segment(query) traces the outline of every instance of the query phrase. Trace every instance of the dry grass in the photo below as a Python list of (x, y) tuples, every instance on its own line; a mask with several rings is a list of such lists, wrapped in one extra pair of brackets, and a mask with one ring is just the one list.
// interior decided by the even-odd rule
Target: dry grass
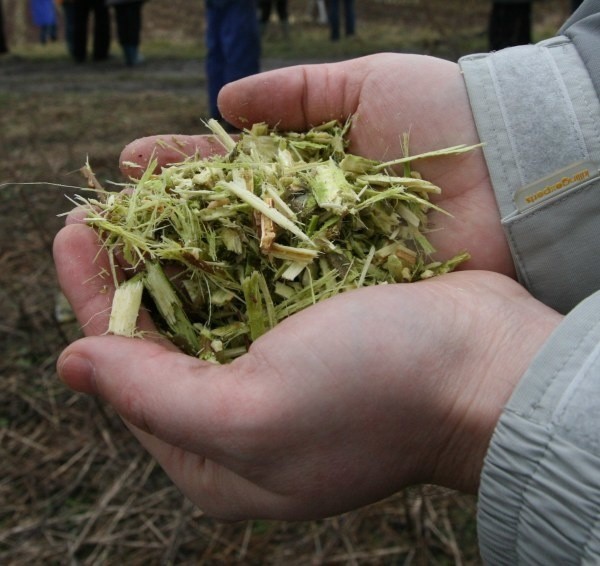
[[(0, 184), (11, 182), (0, 189), (0, 521), (0, 563), (7, 565), (36, 564), (299, 564), (478, 564), (473, 498), (430, 487), (413, 487), (387, 500), (352, 513), (321, 521), (297, 523), (258, 521), (229, 524), (214, 522), (185, 501), (152, 460), (143, 452), (111, 409), (94, 400), (68, 391), (56, 378), (54, 365), (59, 351), (81, 332), (73, 322), (58, 323), (54, 315), (57, 287), (51, 256), (52, 238), (63, 222), (57, 215), (69, 208), (65, 195), (74, 191), (43, 185), (25, 185), (34, 181), (81, 185), (77, 171), (88, 156), (100, 179), (120, 180), (116, 164), (121, 147), (138, 136), (161, 132), (197, 132), (206, 108), (201, 56), (201, 13), (197, 23), (185, 15), (189, 0), (154, 1), (148, 4), (145, 33), (147, 49), (155, 58), (132, 74), (125, 71), (118, 59), (103, 66), (73, 67), (56, 44), (43, 51), (26, 40), (32, 36), (23, 24), (10, 27), (15, 54), (0, 60)], [(463, 12), (450, 15), (450, 2), (431, 0), (422, 4), (435, 7), (437, 29), (427, 28), (427, 13), (416, 11), (419, 1), (394, 3), (359, 2), (364, 37), (382, 37), (393, 21), (395, 30), (409, 30), (416, 17), (419, 22), (417, 39), (404, 31), (405, 41), (424, 51), (447, 54), (461, 48), (456, 41), (450, 52), (444, 42), (453, 26), (466, 25), (464, 39), (480, 42), (485, 24), (485, 0), (472, 1), (467, 24)], [(308, 39), (305, 45), (298, 36), (293, 47), (274, 42), (265, 48), (272, 57), (303, 59), (310, 53), (302, 48), (325, 51), (328, 46), (323, 29), (295, 24)], [(331, 52), (331, 57), (370, 49), (368, 40)], [(554, 1), (552, 17), (545, 15), (540, 25), (560, 20), (566, 3)], [(9, 16), (23, 2), (3, 0)], [(300, 21), (302, 2), (295, 0), (291, 4)]]

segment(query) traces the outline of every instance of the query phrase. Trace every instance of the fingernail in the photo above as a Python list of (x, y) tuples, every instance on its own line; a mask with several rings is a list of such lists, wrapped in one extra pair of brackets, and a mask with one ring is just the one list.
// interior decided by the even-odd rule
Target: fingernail
[(76, 354), (65, 354), (58, 359), (57, 366), (57, 372), (60, 379), (71, 388), (77, 391), (89, 394), (96, 394), (95, 379), (95, 369), (89, 358)]

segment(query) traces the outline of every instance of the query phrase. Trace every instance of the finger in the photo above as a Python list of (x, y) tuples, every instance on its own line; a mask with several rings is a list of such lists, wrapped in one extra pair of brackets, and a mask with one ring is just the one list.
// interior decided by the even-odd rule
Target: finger
[(128, 427), (142, 445), (157, 461), (179, 489), (207, 515), (214, 518), (230, 521), (242, 520), (250, 517), (257, 518), (302, 519), (288, 503), (288, 498), (284, 495), (280, 495), (262, 487), (240, 474), (200, 454), (183, 450), (168, 443), (125, 422)]
[(339, 63), (295, 66), (258, 74), (230, 83), (223, 88), (219, 95), (219, 106), (225, 120), (241, 128), (257, 122), (265, 122), (272, 126), (277, 126), (283, 130), (301, 131), (330, 120), (344, 121), (357, 111), (362, 83), (369, 66), (369, 57)]
[[(206, 456), (211, 454), (218, 459), (222, 451), (214, 448), (215, 444), (224, 441), (221, 425), (212, 423), (224, 422), (223, 418), (211, 419), (210, 415), (221, 413), (222, 401), (216, 399), (211, 393), (217, 380), (222, 380), (223, 376), (214, 377), (215, 366), (181, 354), (175, 354), (155, 343), (134, 339), (106, 336), (80, 340), (67, 348), (59, 358), (57, 366), (59, 376), (71, 389), (90, 394), (98, 394), (115, 408), (131, 431), (185, 494), (209, 515), (229, 520), (240, 519), (248, 515), (259, 516), (265, 513), (264, 507), (275, 509), (281, 497), (272, 494)], [(169, 375), (158, 374), (157, 368), (169, 367)]]
[[(356, 112), (364, 73), (368, 71), (368, 57), (342, 63), (300, 66), (263, 73), (231, 83), (222, 89), (219, 100), (225, 118), (231, 123), (243, 129), (256, 122), (264, 122), (288, 130), (304, 130), (311, 126), (335, 119), (342, 121)], [(208, 156), (223, 153), (224, 148), (213, 136), (195, 135), (170, 135), (148, 136), (134, 141), (126, 146), (120, 155), (120, 168), (126, 177), (139, 179), (154, 158), (157, 162), (157, 169), (183, 161), (187, 157), (195, 155)]]
[(187, 158), (196, 155), (206, 157), (225, 152), (222, 145), (214, 136), (202, 135), (157, 135), (137, 139), (126, 146), (122, 151), (119, 162), (122, 173), (129, 178), (138, 179), (147, 169), (151, 161), (156, 159), (157, 163), (156, 171), (163, 167), (182, 162)]
[[(233, 365), (219, 366), (171, 351), (159, 344), (136, 338), (102, 336), (84, 338), (69, 346), (61, 355), (57, 364), (58, 375), (69, 387), (84, 393), (98, 395), (116, 410), (136, 437), (155, 458), (185, 494), (210, 515), (230, 520), (240, 519), (247, 516), (264, 517), (301, 518), (293, 509), (287, 509), (290, 495), (286, 490), (261, 487), (255, 480), (261, 478), (260, 465), (269, 455), (257, 456), (252, 422), (258, 413), (269, 413), (271, 404), (253, 383), (253, 373), (250, 364), (243, 366), (247, 371), (234, 369)], [(263, 378), (268, 369), (263, 367), (255, 372)]]
[[(230, 520), (240, 519), (247, 516), (284, 516), (287, 499), (285, 494), (280, 495), (256, 484), (251, 476), (256, 474), (252, 441), (249, 437), (247, 423), (258, 410), (268, 412), (268, 404), (252, 385), (252, 372), (235, 371), (232, 366), (219, 366), (170, 350), (163, 345), (137, 338), (102, 336), (84, 338), (70, 345), (60, 356), (57, 365), (58, 375), (69, 387), (84, 393), (98, 395), (114, 408), (141, 443), (155, 458), (186, 495), (210, 515)], [(247, 475), (248, 467), (255, 472)], [(265, 367), (258, 374), (265, 375)]]
[(57, 365), (59, 375), (66, 384), (77, 391), (97, 395), (113, 406), (124, 419), (135, 427), (181, 449), (190, 450), (210, 456), (216, 456), (215, 445), (224, 441), (224, 430), (233, 425), (237, 415), (233, 409), (237, 404), (239, 387), (233, 371), (169, 349), (162, 344), (142, 339), (106, 335), (81, 339), (67, 347), (60, 356)]
[(66, 225), (77, 224), (85, 223), (84, 222), (90, 211), (84, 206), (77, 206), (71, 210), (66, 217), (65, 222)]
[(99, 396), (112, 406), (129, 423), (138, 429), (180, 449), (204, 455), (229, 467), (233, 467), (262, 451), (268, 453), (265, 443), (269, 443), (276, 431), (272, 431), (270, 423), (283, 409), (287, 402), (283, 392), (270, 387), (275, 370), (263, 359), (246, 355), (231, 364), (220, 366), (171, 350), (166, 345), (143, 339), (106, 335), (78, 340), (64, 350), (57, 363), (58, 374), (68, 386), (78, 391)]
[[(60, 286), (72, 307), (85, 334), (89, 336), (104, 334), (108, 329), (111, 308), (115, 287), (112, 267), (107, 252), (100, 248), (100, 242), (96, 233), (86, 225), (79, 223), (66, 225), (55, 237), (53, 250), (55, 264)], [(138, 329), (153, 332), (155, 328), (147, 311), (141, 310), (138, 322)], [(118, 266), (114, 266), (114, 272), (118, 280), (124, 280), (124, 273)]]

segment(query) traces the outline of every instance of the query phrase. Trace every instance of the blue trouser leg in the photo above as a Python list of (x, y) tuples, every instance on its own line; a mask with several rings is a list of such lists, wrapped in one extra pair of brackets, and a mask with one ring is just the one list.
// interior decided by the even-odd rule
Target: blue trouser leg
[(255, 2), (245, 0), (237, 2), (232, 2), (224, 7), (213, 7), (207, 10), (207, 55), (206, 64), (208, 84), (210, 115), (215, 118), (220, 118), (217, 103), (218, 93), (225, 84), (258, 72), (260, 60), (260, 39)]
[(206, 66), (209, 100), (209, 108), (210, 116), (214, 118), (219, 118), (220, 116), (217, 105), (217, 99), (218, 93), (224, 84), (224, 72), (225, 64), (219, 31), (221, 18), (223, 10), (217, 8), (207, 9), (206, 13), (207, 21), (207, 28), (206, 43), (207, 49)]

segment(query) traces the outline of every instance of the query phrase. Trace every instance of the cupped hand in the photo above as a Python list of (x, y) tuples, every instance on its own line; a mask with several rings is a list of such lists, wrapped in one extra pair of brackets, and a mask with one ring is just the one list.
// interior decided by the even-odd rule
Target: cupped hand
[(113, 288), (111, 279), (97, 274), (109, 266), (93, 231), (81, 223), (71, 223), (55, 239), (55, 259), (59, 280), (88, 337), (68, 346), (58, 361), (59, 376), (73, 389), (97, 395), (112, 405), (182, 491), (209, 515), (227, 519), (259, 518), (306, 519), (335, 514), (376, 501), (413, 482), (435, 483), (472, 492), (476, 490), (484, 456), (502, 407), (533, 357), (561, 317), (531, 297), (511, 279), (492, 273), (465, 271), (414, 284), (384, 285), (345, 293), (295, 314), (255, 342), (248, 353), (228, 365), (218, 366), (186, 356), (164, 341), (151, 339), (153, 328), (149, 317), (141, 316), (140, 328), (149, 339), (105, 336)]
[[(261, 121), (281, 129), (301, 131), (331, 119), (345, 120), (351, 116), (355, 117), (350, 134), (350, 152), (387, 162), (402, 155), (401, 141), (404, 133), (410, 133), (410, 151), (413, 155), (460, 144), (474, 145), (480, 142), (475, 126), (461, 72), (456, 64), (440, 59), (420, 55), (380, 54), (338, 63), (298, 66), (262, 73), (227, 85), (220, 93), (219, 102), (222, 115), (239, 129)], [(502, 227), (482, 150), (478, 149), (464, 155), (418, 161), (414, 166), (427, 179), (441, 186), (443, 192), (436, 202), (453, 216), (432, 213), (431, 220), (436, 229), (428, 236), (444, 260), (466, 249), (473, 256), (464, 268), (489, 270), (514, 277), (514, 266)], [(198, 150), (203, 154), (219, 151), (218, 144), (206, 137), (167, 135), (137, 140), (125, 148), (121, 157), (124, 173), (138, 177), (141, 169), (131, 167), (131, 163), (146, 165), (151, 155), (157, 157), (160, 165), (176, 162)]]

